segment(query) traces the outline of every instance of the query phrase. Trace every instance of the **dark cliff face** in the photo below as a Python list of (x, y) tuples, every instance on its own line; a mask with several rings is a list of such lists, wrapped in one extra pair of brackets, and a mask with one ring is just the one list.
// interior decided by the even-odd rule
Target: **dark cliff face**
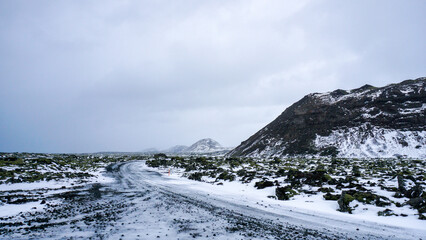
[(336, 153), (337, 147), (333, 146), (323, 147), (316, 146), (314, 142), (317, 136), (329, 136), (333, 130), (339, 130), (362, 126), (366, 129), (375, 127), (405, 131), (426, 131), (426, 119), (425, 115), (426, 97), (426, 78), (420, 78), (415, 80), (409, 80), (379, 88), (368, 85), (350, 91), (338, 90), (323, 94), (314, 93), (306, 96), (285, 110), (279, 117), (245, 141), (229, 153), (230, 156), (263, 156), (305, 154), (331, 154)]

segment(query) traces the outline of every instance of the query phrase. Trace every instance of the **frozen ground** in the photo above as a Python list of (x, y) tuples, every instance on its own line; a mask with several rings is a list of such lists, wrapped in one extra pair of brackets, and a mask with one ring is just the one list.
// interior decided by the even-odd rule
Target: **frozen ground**
[[(275, 188), (256, 189), (253, 182), (246, 184), (236, 181), (231, 182), (223, 181), (220, 185), (203, 182), (193, 181), (181, 177), (184, 171), (176, 169), (172, 169), (172, 175), (168, 175), (168, 169), (159, 170), (155, 168), (146, 167), (142, 165), (140, 169), (147, 169), (161, 173), (165, 178), (172, 179), (171, 183), (179, 185), (197, 192), (202, 192), (231, 202), (235, 202), (241, 204), (247, 204), (252, 207), (261, 209), (265, 211), (274, 213), (281, 212), (291, 212), (292, 215), (295, 212), (310, 215), (322, 216), (326, 218), (334, 219), (349, 222), (364, 222), (392, 226), (400, 228), (426, 230), (426, 221), (418, 219), (414, 214), (406, 217), (390, 216), (386, 217), (378, 216), (375, 210), (380, 208), (370, 205), (365, 205), (355, 210), (353, 214), (344, 213), (337, 211), (338, 205), (336, 201), (326, 201), (321, 194), (315, 195), (303, 194), (294, 196), (292, 200), (281, 201), (269, 198), (275, 194)], [(390, 207), (395, 213), (404, 212), (416, 213), (415, 210), (409, 208), (409, 206), (405, 206), (401, 208)], [(362, 208), (369, 208), (370, 211), (364, 210)]]
[[(197, 182), (181, 178), (174, 171), (168, 177), (168, 170), (156, 170), (147, 167), (143, 161), (135, 161), (115, 165), (108, 168), (107, 175), (116, 180), (82, 185), (65, 185), (63, 189), (61, 184), (42, 188), (38, 187), (28, 187), (24, 190), (0, 190), (2, 194), (24, 195), (35, 200), (22, 204), (7, 204), (8, 213), (3, 213), (0, 219), (0, 239), (189, 239), (197, 238), (202, 239), (420, 239), (426, 235), (426, 226), (424, 221), (407, 218), (397, 219), (392, 217), (380, 218), (358, 214), (351, 215), (335, 212), (335, 206), (324, 204), (317, 208), (311, 203), (320, 201), (313, 196), (311, 200), (299, 199), (283, 202), (267, 198), (271, 189), (256, 190), (251, 186), (236, 182), (227, 182), (223, 185), (214, 185), (203, 182)], [(13, 212), (12, 205), (20, 209)]]
[[(416, 239), (416, 234), (410, 235), (410, 234), (417, 231), (419, 238), (426, 235), (426, 222), (417, 218), (414, 215), (403, 218), (395, 216), (383, 217), (378, 217), (376, 211), (370, 211), (359, 209), (352, 214), (349, 214), (336, 211), (338, 204), (334, 201), (327, 201), (323, 199), (322, 195), (296, 195), (293, 200), (281, 201), (276, 200), (267, 197), (275, 195), (274, 188), (257, 189), (253, 187), (254, 183), (244, 184), (237, 181), (230, 182), (224, 181), (220, 185), (189, 180), (185, 178), (179, 177), (184, 173), (178, 169), (173, 169), (171, 175), (168, 174), (168, 169), (159, 170), (155, 168), (148, 168), (149, 170), (156, 171), (163, 175), (163, 177), (172, 180), (167, 184), (175, 184), (186, 189), (190, 189), (199, 194), (203, 194), (235, 204), (244, 205), (270, 213), (288, 217), (294, 219), (290, 222), (296, 223), (295, 219), (301, 220), (300, 225), (309, 228), (316, 226), (324, 227), (328, 229), (332, 229), (338, 232), (343, 232), (356, 230), (358, 235), (361, 232), (367, 232), (374, 235), (384, 231), (389, 232), (389, 237), (398, 238), (390, 229), (398, 230), (402, 234), (400, 238)], [(406, 212), (413, 211), (408, 206), (398, 209)], [(369, 205), (364, 206), (370, 208), (375, 208), (375, 206)], [(148, 167), (140, 165), (141, 170)], [(396, 213), (398, 208), (392, 208)]]

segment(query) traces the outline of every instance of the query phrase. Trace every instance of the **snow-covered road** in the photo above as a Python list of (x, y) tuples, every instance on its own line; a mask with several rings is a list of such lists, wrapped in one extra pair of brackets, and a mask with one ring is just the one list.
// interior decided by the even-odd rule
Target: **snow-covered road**
[(359, 220), (355, 221), (351, 218), (339, 217), (335, 215), (317, 214), (286, 207), (242, 195), (229, 189), (222, 191), (220, 186), (179, 178), (148, 168), (143, 161), (135, 161), (108, 166), (108, 175), (116, 179), (113, 183), (95, 184), (68, 192), (46, 197), (48, 201), (61, 203), (45, 207), (44, 211), (16, 216), (1, 221), (1, 228), (11, 230), (0, 233), (1, 239), (164, 239), (331, 239), (420, 239), (426, 235), (426, 229), (409, 229)]

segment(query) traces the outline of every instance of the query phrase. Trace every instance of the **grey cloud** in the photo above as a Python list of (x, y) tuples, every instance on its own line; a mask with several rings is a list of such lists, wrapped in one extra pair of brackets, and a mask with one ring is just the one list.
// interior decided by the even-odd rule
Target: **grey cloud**
[(135, 151), (150, 147), (164, 148), (176, 144), (190, 144), (202, 137), (211, 137), (228, 146), (236, 145), (273, 119), (288, 106), (310, 92), (330, 91), (337, 88), (350, 89), (368, 83), (379, 86), (424, 75), (426, 37), (424, 29), (426, 2), (420, 1), (232, 1), (128, 1), (36, 1), (0, 1), (0, 137), (0, 151), (86, 152), (108, 150)]

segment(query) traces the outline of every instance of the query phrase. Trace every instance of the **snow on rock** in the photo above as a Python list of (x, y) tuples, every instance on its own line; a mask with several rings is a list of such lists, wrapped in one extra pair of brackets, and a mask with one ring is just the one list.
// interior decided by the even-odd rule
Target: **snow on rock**
[(374, 126), (369, 128), (367, 124), (361, 125), (363, 126), (334, 130), (327, 136), (321, 136), (317, 135), (314, 141), (316, 147), (321, 148), (334, 146), (339, 150), (338, 157), (365, 157), (372, 158), (381, 157), (390, 158), (399, 156), (404, 157), (419, 158), (421, 159), (426, 158), (426, 131), (407, 131), (381, 128)]

